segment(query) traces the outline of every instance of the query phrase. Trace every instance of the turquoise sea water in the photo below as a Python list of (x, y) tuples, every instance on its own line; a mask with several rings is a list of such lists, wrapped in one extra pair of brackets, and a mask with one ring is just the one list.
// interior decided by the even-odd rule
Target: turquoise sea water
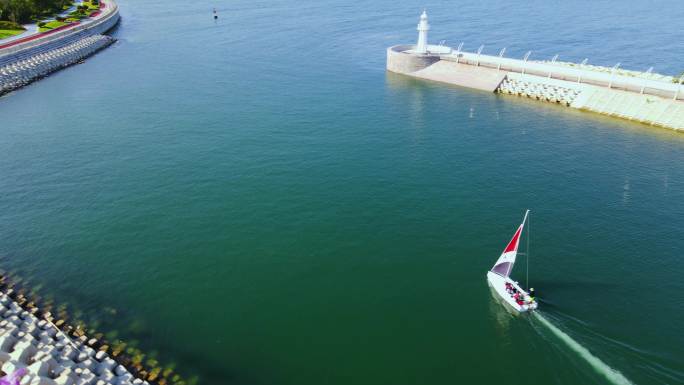
[[(536, 102), (414, 80), (385, 72), (385, 46), (414, 41), (418, 13), (427, 6), (432, 28), (430, 38), (495, 53), (505, 45), (512, 57), (533, 49), (532, 60), (560, 54), (560, 59), (644, 69), (671, 74), (681, 72), (684, 8), (679, 2), (530, 2), (514, 5), (499, 0), (465, 4), (449, 2), (235, 1), (230, 3), (120, 0), (123, 21), (114, 34), (120, 42), (86, 61), (0, 99), (0, 268), (18, 273), (118, 332), (206, 384), (602, 384), (610, 379), (581, 349), (564, 343), (561, 333), (634, 384), (684, 383), (684, 267), (684, 135)], [(533, 318), (513, 318), (492, 299), (484, 278), (528, 208), (532, 210), (530, 281), (542, 296), (541, 313), (560, 333)], [(212, 21), (211, 7), (219, 8), (219, 22)], [(524, 281), (523, 264), (514, 273)]]

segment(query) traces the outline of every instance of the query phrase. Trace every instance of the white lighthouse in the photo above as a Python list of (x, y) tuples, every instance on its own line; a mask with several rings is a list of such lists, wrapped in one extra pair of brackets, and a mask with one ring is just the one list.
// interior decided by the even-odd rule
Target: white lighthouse
[(424, 10), (420, 17), (420, 20), (417, 26), (418, 35), (418, 39), (415, 50), (416, 53), (425, 54), (427, 53), (428, 44), (427, 42), (427, 38), (429, 27), (426, 11)]

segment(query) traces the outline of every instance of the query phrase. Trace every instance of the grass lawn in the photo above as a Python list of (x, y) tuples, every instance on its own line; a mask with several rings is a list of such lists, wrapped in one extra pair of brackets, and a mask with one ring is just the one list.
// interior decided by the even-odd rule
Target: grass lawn
[(17, 23), (9, 21), (0, 21), (0, 39), (2, 39), (20, 34), (26, 30), (23, 26)]
[(42, 27), (39, 28), (39, 32), (44, 32), (63, 26), (69, 24), (69, 23), (54, 20), (47, 23)]
[(83, 1), (82, 5), (87, 5), (89, 8), (89, 10), (94, 11), (99, 9), (99, 4), (95, 5), (90, 1)]
[(25, 30), (12, 30), (0, 29), (0, 39), (3, 39), (8, 37), (17, 35), (21, 33), (25, 32)]
[(73, 11), (75, 12), (71, 12), (68, 16), (69, 19), (72, 19), (79, 20), (87, 17), (87, 15), (78, 11)]

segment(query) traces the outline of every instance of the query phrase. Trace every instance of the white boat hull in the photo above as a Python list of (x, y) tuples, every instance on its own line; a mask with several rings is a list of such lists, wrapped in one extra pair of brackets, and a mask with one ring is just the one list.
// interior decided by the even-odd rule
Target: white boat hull
[[(527, 292), (520, 287), (517, 283), (509, 278), (504, 277), (496, 273), (489, 271), (487, 274), (487, 280), (489, 285), (495, 293), (505, 304), (510, 306), (514, 310), (520, 313), (527, 312), (537, 309), (537, 302), (532, 299)], [(522, 296), (522, 304), (518, 303), (514, 297), (506, 289), (506, 283), (508, 283), (518, 291)]]

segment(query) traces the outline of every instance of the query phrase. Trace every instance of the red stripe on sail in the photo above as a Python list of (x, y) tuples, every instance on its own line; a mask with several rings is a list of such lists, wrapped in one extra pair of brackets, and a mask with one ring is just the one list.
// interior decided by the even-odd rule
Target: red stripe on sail
[(505, 253), (512, 251), (517, 251), (519, 240), (520, 235), (522, 230), (522, 224), (518, 229), (509, 243), (505, 249), (504, 252)]

